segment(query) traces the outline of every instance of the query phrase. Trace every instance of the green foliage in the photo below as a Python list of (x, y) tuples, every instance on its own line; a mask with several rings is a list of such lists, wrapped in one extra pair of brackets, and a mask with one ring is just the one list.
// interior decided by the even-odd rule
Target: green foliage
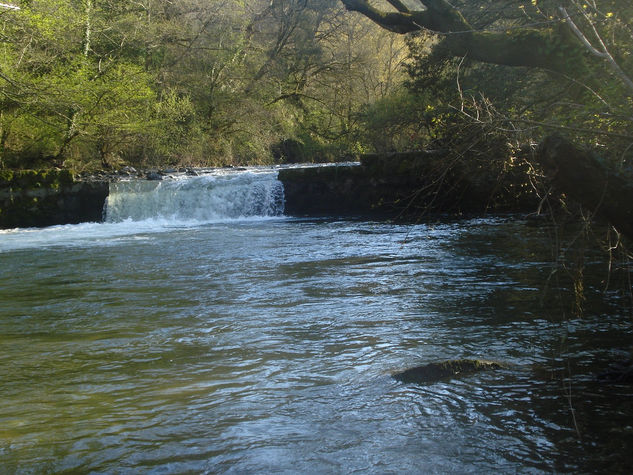
[[(385, 32), (360, 15), (344, 14), (338, 0), (269, 0), (210, 2), (190, 0), (175, 2), (123, 2), (119, 0), (34, 0), (22, 3), (22, 10), (4, 12), (0, 17), (0, 167), (63, 166), (78, 169), (119, 166), (128, 163), (138, 166), (270, 163), (272, 146), (290, 138), (303, 143), (305, 160), (330, 161), (365, 152), (414, 149), (450, 136), (467, 109), (506, 129), (520, 130), (525, 142), (536, 140), (549, 127), (564, 128), (584, 140), (612, 150), (623, 166), (631, 161), (631, 98), (614, 71), (588, 53), (580, 60), (569, 53), (554, 34), (542, 53), (579, 65), (567, 78), (544, 72), (494, 66), (444, 56), (440, 40), (423, 33), (409, 41), (410, 61), (402, 37)], [(596, 48), (600, 38), (624, 73), (633, 76), (633, 31), (630, 22), (633, 6), (617, 0), (598, 0), (586, 3), (569, 0), (566, 5), (579, 28)], [(558, 0), (458, 0), (453, 2), (476, 29), (526, 35), (520, 27), (543, 28), (561, 21)], [(404, 64), (409, 70), (409, 90), (401, 88)], [(566, 24), (558, 26), (573, 36)]]
[(210, 2), (187, 0), (176, 2), (123, 2), (119, 0), (35, 0), (24, 2), (22, 10), (2, 13), (0, 23), (0, 167), (17, 168), (60, 166), (81, 170), (119, 167), (127, 163), (135, 166), (216, 165), (273, 162), (272, 146), (288, 138), (303, 142), (306, 160), (329, 161), (373, 149), (375, 145), (363, 129), (368, 105), (386, 98), (403, 81), (400, 66), (405, 54), (403, 39), (380, 30), (363, 17), (344, 15), (338, 0), (269, 0)]
[(146, 127), (150, 103), (154, 96), (151, 76), (139, 65), (110, 56), (100, 55), (90, 47), (96, 45), (102, 26), (86, 2), (57, 1), (33, 1), (26, 8), (4, 19), (6, 35), (10, 40), (4, 46), (0, 60), (0, 90), (7, 105), (0, 119), (2, 139), (0, 151), (6, 166), (21, 167), (53, 165), (80, 168), (95, 162), (107, 166), (113, 147), (121, 148), (136, 134)]
[(403, 88), (390, 95), (364, 107), (361, 115), (363, 124), (364, 140), (374, 151), (381, 152), (415, 150), (424, 148), (428, 143), (437, 127), (438, 114), (434, 105), (438, 101), (427, 93), (416, 93)]
[(611, 55), (626, 76), (632, 78), (633, 31), (627, 21), (633, 14), (633, 5), (628, 2), (605, 0), (590, 2), (569, 1), (566, 5), (570, 17), (595, 51), (586, 47), (572, 30), (559, 9), (561, 2), (550, 0), (517, 1), (511, 4), (495, 0), (471, 2), (461, 1), (454, 3), (475, 28), (492, 31), (505, 30), (509, 38), (549, 28), (551, 39), (539, 54), (550, 55), (569, 65), (566, 75), (551, 71), (484, 64), (464, 58), (453, 58), (446, 55), (441, 42), (433, 43), (431, 37), (423, 32), (409, 42), (413, 60), (408, 64), (409, 88), (417, 94), (428, 94), (436, 100), (432, 104), (434, 112), (432, 138), (452, 140), (464, 119), (504, 131), (510, 142), (535, 143), (554, 131), (563, 132), (573, 140), (597, 146), (619, 166), (633, 166), (633, 141), (632, 90), (628, 89), (622, 79), (604, 58), (598, 58), (594, 51)]

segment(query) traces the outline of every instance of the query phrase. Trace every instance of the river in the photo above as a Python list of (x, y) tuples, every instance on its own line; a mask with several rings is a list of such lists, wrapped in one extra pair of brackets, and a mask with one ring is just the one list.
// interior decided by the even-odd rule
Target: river
[[(283, 193), (273, 171), (250, 170), (191, 178), (179, 177), (159, 183), (126, 183), (112, 190), (106, 223), (0, 231), (0, 473), (453, 473), (476, 472), (534, 473), (627, 472), (633, 461), (633, 399), (629, 386), (597, 384), (595, 373), (626, 354), (632, 341), (631, 316), (616, 295), (600, 287), (609, 270), (599, 256), (587, 260), (585, 273), (598, 276), (586, 283), (587, 304), (582, 318), (571, 313), (564, 286), (556, 284), (550, 227), (535, 227), (520, 219), (494, 218), (408, 224), (332, 219), (302, 219), (283, 217)], [(390, 376), (394, 371), (429, 362), (458, 358), (483, 358), (503, 362), (507, 367), (421, 385), (403, 384)]]

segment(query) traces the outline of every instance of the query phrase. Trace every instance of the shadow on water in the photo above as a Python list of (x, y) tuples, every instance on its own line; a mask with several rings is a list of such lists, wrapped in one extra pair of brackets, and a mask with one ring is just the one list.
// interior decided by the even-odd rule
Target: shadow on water
[[(497, 375), (484, 374), (482, 380), (489, 380), (479, 413), (490, 418), (491, 426), (503, 431), (542, 429), (540, 437), (534, 437), (532, 453), (549, 453), (552, 458), (546, 457), (534, 466), (540, 469), (567, 472), (601, 471), (628, 472), (633, 466), (633, 427), (631, 420), (633, 405), (633, 386), (601, 382), (596, 378), (614, 362), (629, 358), (632, 341), (631, 316), (628, 298), (612, 281), (612, 292), (606, 291), (609, 279), (614, 279), (604, 255), (600, 250), (583, 250), (583, 314), (576, 314), (573, 274), (562, 270), (566, 265), (573, 270), (573, 263), (554, 264), (558, 251), (549, 235), (556, 229), (525, 229), (513, 225), (491, 232), (483, 227), (474, 233), (467, 233), (450, 243), (457, 275), (472, 266), (473, 272), (467, 271), (443, 289), (452, 298), (440, 303), (437, 313), (447, 315), (443, 322), (456, 337), (452, 345), (457, 355), (474, 356), (483, 353), (477, 335), (487, 333), (491, 340), (483, 352), (486, 356), (505, 354), (506, 360), (515, 364), (514, 369), (499, 371)], [(483, 264), (473, 266), (473, 256)]]

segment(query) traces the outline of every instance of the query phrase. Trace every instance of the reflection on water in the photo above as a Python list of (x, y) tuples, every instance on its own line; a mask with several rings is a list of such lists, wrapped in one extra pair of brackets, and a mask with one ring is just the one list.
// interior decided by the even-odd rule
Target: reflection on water
[[(137, 471), (262, 473), (271, 472), (353, 472), (396, 473), (516, 471), (582, 472), (608, 468), (621, 472), (633, 462), (627, 450), (633, 442), (633, 398), (628, 387), (598, 385), (592, 376), (610, 361), (624, 355), (631, 342), (630, 320), (612, 300), (599, 298), (606, 265), (598, 260), (588, 265), (588, 310), (582, 319), (570, 317), (567, 295), (548, 279), (552, 271), (552, 249), (545, 230), (500, 220), (407, 226), (363, 222), (278, 220), (236, 221), (204, 226), (130, 231), (129, 223), (92, 225), (102, 232), (97, 240), (81, 226), (0, 234), (0, 468), (10, 473), (74, 471), (115, 472)], [(481, 358), (508, 362), (509, 368), (420, 386), (402, 384), (388, 377), (391, 371), (444, 358)]]

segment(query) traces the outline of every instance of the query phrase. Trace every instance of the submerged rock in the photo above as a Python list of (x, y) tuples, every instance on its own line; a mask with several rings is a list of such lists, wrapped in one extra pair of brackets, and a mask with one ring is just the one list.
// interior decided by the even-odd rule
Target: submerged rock
[(597, 377), (598, 382), (605, 384), (629, 384), (633, 383), (633, 360), (623, 360), (611, 364), (608, 369), (598, 374)]
[(467, 374), (485, 370), (498, 369), (505, 367), (500, 363), (484, 360), (459, 359), (461, 360), (451, 360), (423, 365), (412, 368), (391, 375), (397, 380), (406, 383), (431, 383), (461, 374)]

